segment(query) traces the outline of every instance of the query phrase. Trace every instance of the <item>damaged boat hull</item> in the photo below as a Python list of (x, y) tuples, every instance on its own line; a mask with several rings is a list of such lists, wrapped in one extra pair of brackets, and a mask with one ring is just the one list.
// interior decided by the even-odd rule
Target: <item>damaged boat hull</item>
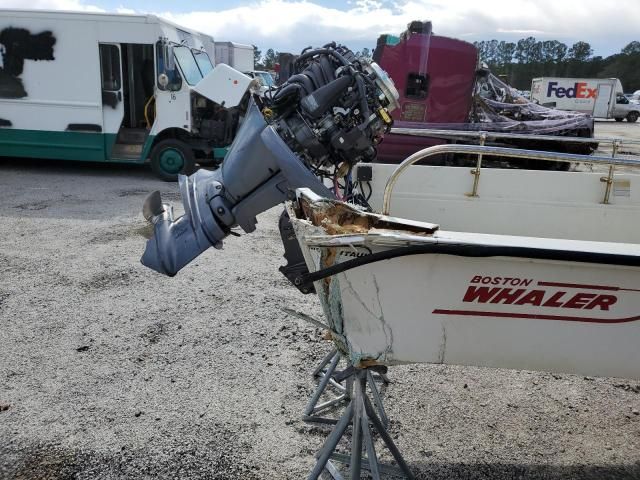
[[(589, 375), (640, 378), (640, 351), (637, 347), (640, 331), (640, 247), (633, 244), (533, 238), (439, 231), (436, 226), (427, 224), (421, 233), (414, 221), (409, 230), (393, 230), (388, 227), (342, 232), (327, 227), (327, 219), (317, 222), (290, 206), (290, 214), (309, 270), (315, 272), (360, 258), (359, 265), (314, 282), (336, 343), (354, 365), (417, 363), (440, 363), (563, 372)], [(385, 260), (366, 263), (373, 253), (381, 257), (393, 250), (401, 253)], [(401, 255), (409, 245), (415, 253)]]

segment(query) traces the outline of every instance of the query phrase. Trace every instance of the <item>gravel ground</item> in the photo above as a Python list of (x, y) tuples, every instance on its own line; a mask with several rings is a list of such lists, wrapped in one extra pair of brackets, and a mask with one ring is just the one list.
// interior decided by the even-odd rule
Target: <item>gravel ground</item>
[[(640, 141), (640, 122), (630, 123), (625, 121), (620, 123), (610, 120), (596, 120), (594, 127), (594, 136), (601, 138), (617, 138), (622, 139), (623, 143), (618, 153), (622, 155), (640, 156), (640, 143), (636, 144), (625, 144), (624, 140)], [(609, 156), (612, 152), (611, 144), (602, 143), (599, 147), (598, 152), (600, 154)]]
[[(229, 237), (223, 251), (209, 250), (172, 280), (141, 267), (139, 260), (148, 230), (139, 211), (146, 192), (158, 189), (177, 202), (176, 186), (155, 180), (147, 168), (0, 159), (0, 479), (304, 479), (328, 430), (301, 423), (302, 410), (313, 388), (310, 372), (330, 347), (320, 331), (282, 311), (286, 307), (322, 319), (317, 298), (299, 294), (276, 270), (283, 261), (277, 226), (278, 208), (261, 215), (258, 232), (239, 238)], [(640, 478), (640, 384), (635, 381), (477, 368), (421, 365), (390, 368), (391, 383), (384, 392), (392, 433), (418, 479), (577, 479)]]

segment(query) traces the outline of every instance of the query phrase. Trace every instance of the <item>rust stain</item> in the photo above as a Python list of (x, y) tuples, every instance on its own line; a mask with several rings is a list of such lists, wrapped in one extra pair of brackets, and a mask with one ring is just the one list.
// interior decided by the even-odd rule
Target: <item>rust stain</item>
[(373, 359), (362, 359), (364, 360), (360, 360), (356, 366), (356, 368), (368, 368), (378, 366), (384, 366), (385, 364)]
[(389, 218), (365, 213), (342, 202), (328, 201), (310, 203), (304, 199), (300, 203), (305, 217), (315, 226), (323, 228), (328, 235), (359, 234), (366, 234), (373, 228), (395, 231), (408, 231), (415, 235), (431, 235), (434, 229), (426, 229), (422, 226), (409, 225), (395, 221)]
[[(322, 250), (322, 263), (325, 268), (329, 267), (334, 265), (337, 257), (337, 253), (338, 249), (335, 247), (327, 247)], [(324, 282), (327, 287), (331, 284), (332, 276), (329, 276), (323, 279)]]
[(307, 218), (316, 226), (322, 227), (330, 235), (354, 233), (366, 233), (372, 227), (372, 223), (371, 219), (354, 210), (347, 208), (341, 204), (328, 204), (318, 205), (308, 209)]

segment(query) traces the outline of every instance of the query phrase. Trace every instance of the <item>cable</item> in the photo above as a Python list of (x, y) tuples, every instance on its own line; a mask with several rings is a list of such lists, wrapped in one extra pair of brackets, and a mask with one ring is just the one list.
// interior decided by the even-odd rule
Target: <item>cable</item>
[(446, 244), (435, 243), (431, 244), (406, 246), (383, 251), (345, 261), (317, 271), (304, 274), (299, 277), (300, 285), (306, 285), (351, 269), (377, 262), (405, 256), (429, 254), (441, 254), (468, 257), (491, 257), (498, 256), (522, 258), (552, 260), (570, 262), (589, 263), (640, 267), (640, 256), (560, 250), (554, 250), (537, 248), (460, 244)]

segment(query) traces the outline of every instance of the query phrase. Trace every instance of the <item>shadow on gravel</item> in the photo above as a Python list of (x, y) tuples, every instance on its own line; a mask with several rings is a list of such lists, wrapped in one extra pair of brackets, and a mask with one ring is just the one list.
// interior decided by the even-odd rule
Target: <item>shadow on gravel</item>
[(144, 199), (148, 193), (154, 190), (161, 190), (168, 201), (180, 198), (176, 182), (164, 182), (155, 177), (148, 165), (29, 159), (0, 157), (0, 211), (2, 216), (80, 220), (85, 219), (108, 219), (121, 214), (138, 214), (141, 210)]
[(529, 464), (525, 465), (494, 463), (463, 464), (459, 463), (410, 464), (417, 480), (451, 480), (455, 479), (466, 480), (612, 480), (634, 480), (640, 478), (640, 464), (603, 466), (593, 465), (573, 465), (569, 466), (555, 465), (541, 465)]
[(85, 175), (89, 176), (96, 175), (101, 176), (105, 175), (114, 176), (133, 176), (143, 178), (156, 178), (148, 165), (129, 163), (89, 162), (82, 161), (39, 159), (29, 158), (0, 157), (0, 171), (13, 170), (18, 169), (26, 173), (43, 173), (69, 175)]
[(0, 448), (0, 479), (23, 480), (66, 480), (125, 479), (129, 480), (166, 479), (251, 480), (259, 480), (270, 478), (270, 473), (260, 472), (258, 467), (248, 465), (242, 462), (242, 450), (248, 448), (233, 442), (230, 432), (224, 432), (229, 436), (218, 446), (202, 442), (198, 445), (180, 442), (176, 445), (166, 445), (155, 451), (129, 449), (124, 447), (118, 452), (106, 453), (87, 450), (77, 451), (49, 446), (41, 446), (3, 452)]
[[(133, 450), (123, 447), (120, 452), (111, 455), (84, 450), (80, 452), (54, 447), (38, 447), (0, 452), (0, 478), (10, 478), (16, 480), (60, 480), (110, 478), (134, 480), (157, 478), (177, 478), (227, 480), (280, 480), (278, 472), (260, 470), (260, 466), (244, 464), (243, 453), (249, 446), (232, 442), (233, 434), (227, 431), (214, 444), (181, 442), (177, 445), (167, 445), (159, 451)], [(578, 480), (628, 480), (640, 478), (640, 464), (603, 466), (591, 465), (558, 466), (548, 465), (527, 465), (492, 463), (465, 464), (459, 463), (422, 463), (409, 465), (418, 480)], [(305, 471), (300, 478), (307, 477)]]

